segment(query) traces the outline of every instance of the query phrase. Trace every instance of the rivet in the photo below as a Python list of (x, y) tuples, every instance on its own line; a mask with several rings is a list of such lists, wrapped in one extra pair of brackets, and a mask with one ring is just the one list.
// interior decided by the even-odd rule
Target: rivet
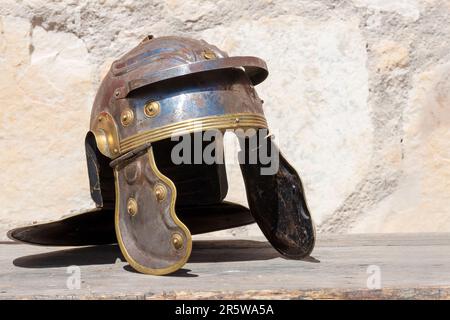
[(114, 91), (116, 92), (114, 93), (117, 98), (120, 94), (120, 90), (118, 89)]
[(101, 115), (98, 119), (99, 123), (100, 122), (104, 119), (103, 118)]
[(239, 117), (238, 119), (237, 117), (235, 120), (235, 123), (239, 123), (240, 121)]
[(132, 110), (128, 109), (125, 109), (121, 114), (121, 122), (123, 126), (127, 126), (128, 125), (132, 122), (134, 118), (134, 114)]
[(114, 148), (113, 151), (114, 154), (117, 154), (118, 153), (118, 149), (116, 148)]
[(144, 112), (147, 117), (153, 117), (157, 116), (160, 112), (160, 104), (156, 101), (151, 101), (147, 103), (144, 108)]
[(138, 206), (136, 200), (133, 198), (129, 198), (127, 202), (127, 212), (132, 216), (136, 215), (138, 210)]
[(182, 248), (183, 246), (183, 239), (181, 235), (177, 233), (174, 233), (172, 236), (172, 244), (174, 247), (174, 248), (178, 250)]
[(167, 194), (167, 190), (165, 186), (161, 184), (157, 184), (154, 188), (154, 193), (158, 201), (162, 201), (166, 198)]
[(214, 59), (216, 58), (216, 54), (213, 51), (209, 50), (205, 50), (203, 53), (203, 57), (208, 60)]

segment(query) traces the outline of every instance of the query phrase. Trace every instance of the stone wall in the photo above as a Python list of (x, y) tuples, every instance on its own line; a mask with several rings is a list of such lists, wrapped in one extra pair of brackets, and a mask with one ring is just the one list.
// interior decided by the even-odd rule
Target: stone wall
[[(146, 35), (179, 35), (205, 39), (234, 55), (256, 55), (267, 61), (271, 76), (258, 88), (270, 126), (278, 132), (277, 139), (285, 155), (301, 173), (310, 205), (319, 231), (334, 232), (381, 232), (450, 231), (450, 1), (426, 0), (366, 0), (330, 1), (290, 0), (138, 1), (98, 0), (86, 1), (0, 0), (0, 160), (1, 202), (0, 221), (2, 229), (35, 221), (51, 220), (93, 206), (89, 193), (83, 141), (88, 125), (91, 104), (100, 80), (113, 60), (132, 48)], [(230, 164), (230, 200), (245, 203), (238, 167)], [(244, 228), (237, 232), (253, 232), (254, 228)]]

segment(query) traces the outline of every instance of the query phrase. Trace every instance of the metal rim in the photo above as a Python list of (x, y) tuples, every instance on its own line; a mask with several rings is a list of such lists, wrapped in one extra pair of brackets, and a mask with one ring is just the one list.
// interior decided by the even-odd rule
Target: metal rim
[(215, 70), (233, 68), (243, 68), (250, 80), (252, 85), (256, 85), (264, 81), (268, 75), (267, 65), (263, 60), (256, 57), (246, 56), (240, 56), (236, 57), (230, 57), (207, 60), (178, 66), (156, 72), (145, 74), (141, 77), (127, 82), (125, 87), (116, 88), (115, 97), (118, 99), (124, 98), (132, 91), (137, 89), (157, 82), (191, 74)]

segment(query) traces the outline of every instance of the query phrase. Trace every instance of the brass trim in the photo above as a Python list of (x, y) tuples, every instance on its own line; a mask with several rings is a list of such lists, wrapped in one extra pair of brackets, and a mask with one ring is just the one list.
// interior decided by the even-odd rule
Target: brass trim
[(132, 110), (130, 109), (125, 109), (121, 114), (121, 122), (123, 126), (127, 126), (133, 122), (134, 118), (134, 114)]
[(147, 117), (151, 118), (155, 117), (160, 113), (161, 109), (159, 102), (155, 101), (150, 101), (149, 103), (148, 101), (144, 107), (144, 113)]
[(175, 212), (175, 204), (177, 193), (174, 183), (160, 172), (156, 165), (152, 149), (150, 147), (148, 150), (149, 163), (156, 176), (172, 189), (170, 208), (170, 214), (175, 223), (180, 227), (186, 236), (186, 253), (184, 257), (174, 264), (166, 268), (156, 269), (148, 268), (137, 263), (129, 254), (124, 245), (120, 231), (119, 222), (120, 192), (118, 182), (118, 171), (117, 166), (114, 170), (116, 194), (115, 213), (115, 229), (119, 246), (122, 253), (129, 264), (137, 271), (145, 274), (158, 275), (163, 275), (171, 273), (181, 268), (186, 263), (190, 256), (192, 251), (192, 237), (188, 228), (180, 221)]
[(109, 113), (105, 112), (101, 112), (97, 117), (92, 126), (91, 131), (94, 134), (99, 151), (104, 155), (110, 158), (116, 158), (120, 153), (120, 149), (118, 133), (116, 124), (113, 118)]
[(137, 134), (124, 139), (120, 143), (121, 152), (127, 152), (136, 148), (145, 143), (158, 141), (169, 138), (173, 136), (212, 129), (226, 129), (249, 128), (267, 128), (267, 122), (264, 116), (260, 114), (248, 113), (238, 113), (234, 114), (230, 114), (217, 116), (213, 116), (191, 119), (164, 126), (143, 132)]

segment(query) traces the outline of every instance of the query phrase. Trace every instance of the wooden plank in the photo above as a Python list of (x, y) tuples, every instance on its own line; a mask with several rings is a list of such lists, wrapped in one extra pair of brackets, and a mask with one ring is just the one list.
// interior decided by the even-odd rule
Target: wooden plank
[[(79, 299), (105, 298), (110, 299), (220, 298), (297, 299), (351, 299), (360, 298), (369, 299), (390, 298), (450, 299), (450, 234), (434, 234), (335, 235), (319, 235), (319, 240), (311, 258), (300, 261), (282, 259), (275, 250), (261, 238), (233, 239), (211, 239), (206, 236), (196, 237), (191, 258), (184, 268), (171, 275), (161, 277), (144, 275), (134, 272), (123, 259), (116, 245), (106, 246), (71, 248), (42, 247), (4, 242), (0, 244), (0, 299), (29, 299), (46, 298)], [(79, 266), (81, 285), (79, 289), (68, 289), (67, 282), (71, 276), (69, 266)], [(368, 288), (367, 284), (373, 274), (373, 268), (379, 271), (381, 289)]]

